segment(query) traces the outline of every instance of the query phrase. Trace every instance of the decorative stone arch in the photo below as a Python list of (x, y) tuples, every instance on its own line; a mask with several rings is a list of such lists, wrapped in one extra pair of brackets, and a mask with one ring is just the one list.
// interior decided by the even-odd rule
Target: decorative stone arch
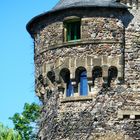
[(74, 94), (73, 87), (70, 77), (70, 70), (68, 68), (65, 68), (61, 69), (61, 70), (59, 74), (61, 83), (61, 84), (64, 89), (64, 92), (66, 96), (73, 96)]
[(80, 75), (83, 71), (87, 71), (85, 67), (81, 66), (77, 68), (76, 67), (75, 74), (75, 80), (77, 84), (80, 82)]
[(54, 71), (48, 71), (47, 73), (47, 77), (50, 81), (52, 83), (56, 82), (55, 81), (55, 75)]
[(94, 68), (93, 66), (92, 75), (93, 84), (94, 86), (94, 82), (96, 78), (98, 78), (102, 77), (102, 68), (99, 66), (95, 66)]
[(113, 66), (111, 66), (110, 68), (109, 66), (108, 73), (108, 87), (110, 87), (112, 81), (116, 81), (114, 80), (116, 79), (118, 75), (118, 71), (117, 67)]
[(66, 83), (70, 80), (70, 70), (67, 68), (62, 68), (60, 71), (59, 75), (60, 77), (60, 81)]
[(69, 69), (70, 62), (70, 58), (66, 57), (65, 59), (63, 58), (58, 58), (55, 64), (55, 66), (54, 71), (56, 75), (55, 76), (57, 82), (59, 83), (60, 81), (60, 75), (59, 75), (61, 70), (63, 69), (67, 69), (65, 68)]
[(78, 57), (77, 59), (76, 57), (76, 68), (85, 67), (86, 67), (86, 58), (82, 57)]
[(101, 86), (102, 88), (102, 81), (103, 83), (102, 78), (102, 68), (99, 66), (94, 66), (91, 71), (91, 78), (90, 76), (91, 81), (87, 82), (89, 83), (89, 92), (92, 96), (93, 95), (97, 94), (100, 89)]
[(79, 88), (79, 94), (82, 96), (87, 96), (88, 94), (88, 85), (87, 72), (86, 68), (82, 67), (78, 67), (75, 72), (75, 76), (76, 86), (78, 90)]

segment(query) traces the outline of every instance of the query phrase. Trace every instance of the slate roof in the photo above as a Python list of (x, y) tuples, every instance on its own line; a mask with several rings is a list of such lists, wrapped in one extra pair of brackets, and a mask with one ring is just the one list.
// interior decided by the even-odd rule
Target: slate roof
[(74, 7), (104, 7), (119, 8), (125, 8), (127, 7), (123, 4), (119, 2), (116, 2), (119, 0), (60, 0), (52, 10), (54, 11), (58, 10), (63, 9)]
[(95, 7), (99, 7), (112, 8), (116, 8), (127, 9), (127, 6), (126, 5), (116, 1), (120, 1), (118, 0), (60, 0), (53, 9), (47, 12), (41, 14), (31, 19), (26, 26), (27, 30), (30, 34), (32, 34), (31, 32), (31, 28), (34, 23), (38, 22), (44, 17), (48, 16), (53, 13), (58, 11), (67, 9), (72, 8), (83, 8), (92, 7), (90, 8)]

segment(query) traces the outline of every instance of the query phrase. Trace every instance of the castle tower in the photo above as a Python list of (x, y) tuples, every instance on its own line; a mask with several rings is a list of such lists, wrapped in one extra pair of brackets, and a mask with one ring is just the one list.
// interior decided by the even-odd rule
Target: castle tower
[(112, 139), (133, 140), (140, 138), (140, 56), (140, 2), (136, 0), (60, 0), (56, 6), (52, 10), (35, 17), (27, 24), (27, 29), (34, 40), (35, 81), (35, 87), (37, 96), (39, 97), (43, 104), (40, 122), (40, 129), (38, 133), (38, 139), (43, 140), (99, 140), (103, 139), (112, 140)]

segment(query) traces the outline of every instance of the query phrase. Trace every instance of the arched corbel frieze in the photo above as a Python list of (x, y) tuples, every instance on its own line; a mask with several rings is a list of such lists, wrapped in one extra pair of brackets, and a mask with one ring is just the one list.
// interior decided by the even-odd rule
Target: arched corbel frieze
[(70, 65), (70, 58), (58, 58), (58, 61), (57, 59), (54, 65), (55, 65), (54, 71), (56, 76), (54, 77), (56, 77), (56, 81), (59, 82), (60, 80), (60, 79), (59, 75), (61, 70), (65, 68), (69, 69)]
[(47, 74), (47, 77), (52, 84), (55, 82), (55, 74), (53, 70), (51, 72), (50, 70)]
[(116, 67), (112, 66), (110, 68), (109, 66), (108, 73), (108, 87), (110, 87), (113, 82), (114, 84), (114, 82), (116, 79), (118, 75), (118, 69)]
[(95, 86), (95, 81), (98, 77), (98, 79), (102, 77), (102, 68), (99, 66), (95, 66), (92, 71), (92, 74), (93, 86)]
[(76, 65), (77, 69), (79, 67), (86, 67), (86, 57), (80, 57), (76, 59)]

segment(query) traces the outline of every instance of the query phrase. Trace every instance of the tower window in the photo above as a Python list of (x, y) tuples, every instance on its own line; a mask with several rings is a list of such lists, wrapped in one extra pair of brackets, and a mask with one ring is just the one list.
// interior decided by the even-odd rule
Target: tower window
[(94, 85), (95, 79), (98, 78), (102, 77), (102, 68), (98, 66), (94, 67), (94, 68), (92, 72), (93, 81), (93, 85)]
[(55, 75), (54, 71), (49, 71), (47, 74), (47, 76), (52, 83), (56, 82), (55, 81)]
[(66, 30), (64, 32), (65, 36), (64, 34), (65, 38), (65, 41), (71, 41), (80, 39), (80, 26), (81, 24), (79, 20), (78, 21), (76, 20), (77, 21), (69, 20), (71, 21), (66, 21), (64, 25), (65, 26), (64, 30)]
[(80, 95), (85, 96), (87, 96), (88, 92), (88, 88), (87, 75), (86, 71), (82, 71), (84, 72), (81, 72), (80, 77)]
[(88, 94), (88, 85), (87, 72), (85, 68), (84, 67), (80, 67), (76, 69), (76, 74), (75, 72), (76, 77), (75, 78), (77, 79), (75, 79), (78, 87), (78, 84), (80, 86), (79, 90), (81, 91), (79, 91), (81, 96), (87, 96)]
[(116, 79), (118, 74), (118, 71), (116, 67), (110, 67), (108, 71), (108, 85), (110, 88), (111, 81)]
[(70, 77), (70, 73), (69, 69), (65, 68), (61, 70), (60, 75), (64, 82), (65, 84), (66, 82), (66, 90), (65, 88), (66, 95), (67, 97), (72, 96), (74, 95), (74, 91), (72, 83)]

